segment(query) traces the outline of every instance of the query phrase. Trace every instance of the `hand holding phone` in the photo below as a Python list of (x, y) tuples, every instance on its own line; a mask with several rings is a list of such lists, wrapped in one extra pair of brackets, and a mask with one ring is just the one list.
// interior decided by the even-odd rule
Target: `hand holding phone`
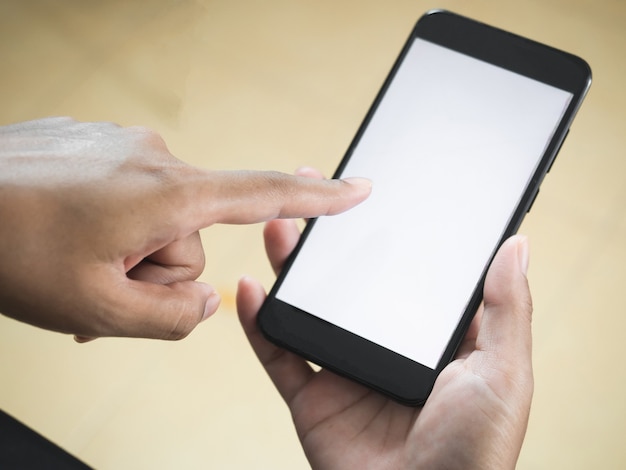
[(590, 84), (590, 68), (581, 58), (448, 12), (436, 11), (421, 17), (334, 176), (363, 176), (373, 180), (373, 192), (367, 201), (342, 216), (319, 219), (309, 223), (292, 257), (288, 260), (259, 315), (260, 328), (269, 340), (318, 364), (386, 394), (403, 403), (417, 405), (425, 402), (438, 376), (454, 356), (482, 300), (484, 277), (499, 246), (517, 231), (559, 149)]
[[(261, 284), (249, 278), (240, 280), (237, 303), (241, 323), (255, 352), (290, 409), (296, 429), (312, 468), (514, 468), (526, 429), (533, 387), (531, 360), (531, 302), (524, 271), (528, 264), (526, 243), (523, 238), (517, 237), (506, 242), (492, 263), (485, 285), (485, 309), (476, 315), (454, 361), (440, 374), (433, 391), (423, 408), (407, 407), (368, 388), (325, 369), (314, 371), (303, 358), (277, 347), (265, 339), (259, 330), (255, 315), (266, 297)], [(265, 232), (266, 247), (272, 265), (278, 273), (298, 241), (299, 233), (293, 220), (274, 220), (267, 224)]]

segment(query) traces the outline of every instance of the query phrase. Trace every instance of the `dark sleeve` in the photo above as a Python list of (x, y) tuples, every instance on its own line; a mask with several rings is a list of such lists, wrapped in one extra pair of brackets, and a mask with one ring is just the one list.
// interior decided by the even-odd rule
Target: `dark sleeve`
[(0, 468), (9, 470), (16, 469), (44, 469), (77, 470), (91, 469), (87, 465), (11, 416), (0, 410)]

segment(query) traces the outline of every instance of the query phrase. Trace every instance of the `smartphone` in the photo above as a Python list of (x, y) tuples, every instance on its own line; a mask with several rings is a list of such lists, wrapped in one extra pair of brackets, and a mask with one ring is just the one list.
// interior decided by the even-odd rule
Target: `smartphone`
[(430, 11), (419, 19), (338, 168), (335, 177), (362, 176), (374, 181), (370, 199), (343, 214), (311, 220), (259, 313), (259, 327), (269, 340), (311, 361), (364, 384), (408, 405), (420, 405), (426, 400), (440, 371), (451, 361), (481, 301), (484, 279), (491, 261), (502, 242), (516, 232), (534, 200), (591, 83), (591, 70), (585, 61), (570, 54), (447, 11)]

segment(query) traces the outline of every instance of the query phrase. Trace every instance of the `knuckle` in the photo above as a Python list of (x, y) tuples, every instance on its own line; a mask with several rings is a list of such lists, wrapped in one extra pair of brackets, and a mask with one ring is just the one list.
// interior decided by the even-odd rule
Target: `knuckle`
[(132, 126), (125, 128), (125, 131), (128, 135), (137, 140), (139, 144), (147, 147), (152, 151), (156, 150), (168, 152), (166, 142), (159, 133), (149, 127), (141, 126)]
[(292, 182), (292, 177), (283, 173), (275, 171), (267, 171), (264, 175), (268, 188), (274, 193), (283, 196), (290, 196), (294, 194), (294, 188)]

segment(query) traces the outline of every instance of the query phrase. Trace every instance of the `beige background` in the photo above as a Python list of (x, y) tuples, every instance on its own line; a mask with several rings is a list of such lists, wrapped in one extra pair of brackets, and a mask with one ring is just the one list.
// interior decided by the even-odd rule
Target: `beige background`
[[(586, 57), (594, 70), (594, 85), (522, 231), (530, 236), (532, 254), (530, 279), (535, 301), (534, 342), (536, 389), (529, 429), (518, 468), (624, 468), (626, 464), (626, 373), (621, 356), (626, 319), (623, 295), (626, 284), (626, 165), (625, 154), (626, 2), (615, 0), (438, 1), (290, 0), (154, 0), (150, 1), (6, 0), (0, 2), (0, 124), (52, 115), (150, 126), (162, 133), (174, 154), (193, 164), (212, 169), (274, 169), (288, 172), (305, 163), (332, 173), (416, 19), (429, 8), (444, 7)], [(0, 406), (92, 465), (105, 469), (225, 468), (286, 469), (307, 468), (286, 409), (248, 347), (235, 318), (233, 297), (236, 280), (244, 273), (260, 277), (268, 288), (273, 278), (262, 252), (261, 227), (215, 227), (203, 231), (208, 263), (203, 279), (219, 287), (224, 299), (220, 312), (181, 343), (104, 339), (80, 346), (67, 336), (45, 332), (0, 316)]]

